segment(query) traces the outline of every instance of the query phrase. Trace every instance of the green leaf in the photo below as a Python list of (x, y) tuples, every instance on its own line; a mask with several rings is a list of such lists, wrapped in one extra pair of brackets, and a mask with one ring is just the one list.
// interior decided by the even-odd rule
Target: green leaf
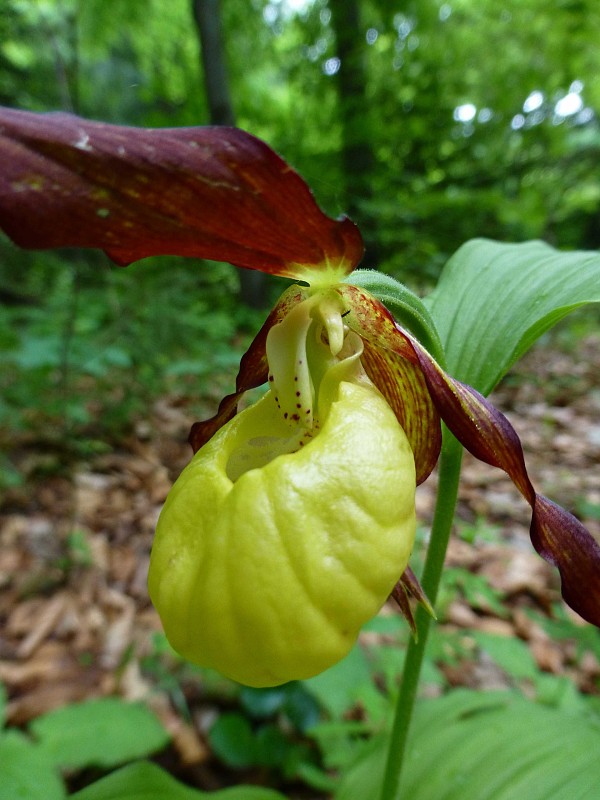
[(260, 787), (240, 786), (209, 793), (190, 788), (180, 783), (154, 764), (142, 762), (129, 765), (100, 780), (71, 796), (71, 800), (287, 800), (284, 796), (273, 790)]
[(327, 670), (305, 681), (304, 685), (329, 713), (333, 719), (339, 719), (356, 704), (358, 688), (371, 683), (371, 672), (369, 664), (360, 645), (355, 645), (345, 658)]
[(286, 692), (285, 701), (282, 707), (282, 711), (295, 728), (300, 731), (305, 732), (318, 722), (321, 716), (320, 707), (316, 699), (306, 688), (301, 682), (293, 682), (286, 685)]
[(0, 682), (0, 735), (1, 737), (1, 732), (4, 727), (6, 720), (5, 718), (6, 714), (6, 690), (3, 684)]
[(542, 242), (535, 241), (522, 244), (505, 244), (477, 238), (463, 245), (446, 264), (437, 287), (426, 301), (444, 345), (448, 372), (487, 395), (507, 371), (532, 345), (542, 334), (573, 310), (588, 303), (600, 301), (600, 255), (592, 252), (560, 252)]
[(535, 682), (538, 675), (538, 669), (534, 659), (526, 643), (520, 639), (506, 636), (501, 636), (475, 630), (470, 633), (481, 649), (502, 669), (512, 678)]
[[(600, 725), (597, 719), (535, 704), (516, 694), (500, 692), (476, 692), (458, 689), (444, 697), (422, 702), (416, 709), (414, 727), (408, 742), (406, 763), (401, 788), (401, 796), (415, 800), (513, 800), (520, 797), (529, 800), (571, 800), (575, 798), (594, 800), (600, 782), (600, 761), (597, 757)], [(387, 736), (382, 736), (372, 742), (367, 752), (345, 776), (335, 796), (336, 800), (376, 800), (385, 763)]]
[(286, 686), (277, 686), (279, 687), (267, 688), (242, 687), (240, 691), (240, 702), (246, 712), (251, 716), (257, 718), (266, 718), (272, 716), (280, 710), (285, 700), (286, 694)]
[(0, 736), (0, 800), (62, 800), (67, 797), (63, 784), (51, 760), (22, 734), (17, 731), (10, 731)]
[[(270, 767), (283, 767), (292, 754), (295, 746), (275, 724), (262, 725), (256, 732), (257, 757), (256, 762), (258, 765)], [(297, 746), (299, 751), (301, 746)]]
[(249, 722), (244, 716), (238, 713), (226, 713), (219, 717), (211, 729), (209, 735), (209, 741), (213, 752), (228, 765), (237, 768), (244, 768), (257, 763), (258, 746)]
[(116, 698), (102, 698), (66, 706), (50, 712), (31, 722), (30, 729), (39, 742), (39, 746), (55, 764), (62, 768), (77, 769), (89, 766), (112, 767), (162, 749), (169, 742), (169, 736), (156, 717), (144, 705), (125, 702)]

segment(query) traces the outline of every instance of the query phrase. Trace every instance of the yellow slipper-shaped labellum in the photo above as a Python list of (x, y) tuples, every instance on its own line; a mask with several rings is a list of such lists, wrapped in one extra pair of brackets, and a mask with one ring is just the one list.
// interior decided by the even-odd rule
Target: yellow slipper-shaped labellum
[(170, 643), (183, 656), (200, 665), (215, 668), (228, 677), (250, 686), (270, 686), (315, 675), (341, 659), (351, 648), (362, 625), (380, 609), (407, 565), (415, 534), (415, 469), (410, 445), (392, 410), (368, 379), (344, 380), (349, 371), (338, 364), (321, 384), (322, 407), (327, 409), (311, 434), (283, 419), (274, 389), (230, 421), (197, 453), (172, 488), (159, 520), (150, 564), (149, 589)]
[(243, 436), (273, 436), (278, 418), (271, 393), (232, 420), (196, 455), (175, 484), (161, 515), (153, 548), (149, 583), (151, 597), (161, 616), (168, 639), (178, 652), (197, 664), (211, 667), (244, 684), (263, 687), (314, 675), (341, 659), (350, 649), (362, 625), (380, 609), (407, 564), (414, 537), (414, 464), (406, 437), (381, 395), (369, 387), (343, 382), (324, 425), (315, 438), (297, 452), (277, 456), (263, 467), (248, 470), (233, 483), (227, 475), (227, 461)]

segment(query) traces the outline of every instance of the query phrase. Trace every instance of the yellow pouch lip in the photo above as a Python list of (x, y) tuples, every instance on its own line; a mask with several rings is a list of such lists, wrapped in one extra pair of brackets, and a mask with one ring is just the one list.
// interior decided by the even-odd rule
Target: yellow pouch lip
[[(342, 382), (321, 430), (304, 447), (242, 474), (234, 484), (226, 475), (226, 464), (237, 444), (248, 436), (273, 435), (273, 431), (289, 434), (289, 429), (273, 415), (273, 398), (268, 395), (228, 423), (193, 459), (173, 488), (161, 516), (152, 557), (149, 583), (151, 595), (161, 614), (167, 635), (177, 650), (194, 662), (213, 667), (241, 682), (255, 686), (272, 685), (313, 675), (341, 658), (351, 648), (361, 625), (378, 611), (406, 565), (414, 536), (414, 465), (408, 443), (391, 410), (374, 387)], [(284, 516), (303, 501), (306, 517), (292, 525)], [(385, 512), (391, 519), (378, 522), (389, 494), (398, 505)], [(368, 500), (370, 482), (377, 497)], [(379, 497), (382, 482), (391, 487)], [(373, 505), (364, 514), (361, 504)]]

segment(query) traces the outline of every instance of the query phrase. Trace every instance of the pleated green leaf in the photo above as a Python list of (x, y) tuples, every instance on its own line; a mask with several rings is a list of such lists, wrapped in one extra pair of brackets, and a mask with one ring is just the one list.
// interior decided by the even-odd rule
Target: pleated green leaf
[[(600, 784), (600, 760), (597, 755), (600, 739), (600, 721), (597, 717), (578, 715), (532, 703), (513, 693), (458, 690), (440, 699), (422, 702), (417, 708), (414, 727), (409, 742), (399, 797), (417, 800), (514, 800), (521, 797), (530, 800), (596, 800)], [(346, 775), (336, 795), (336, 800), (377, 800), (387, 752), (387, 739), (382, 735)]]
[(588, 303), (600, 302), (600, 254), (593, 252), (561, 252), (540, 241), (517, 244), (506, 244), (478, 238), (463, 245), (446, 264), (437, 287), (426, 302), (444, 346), (447, 370), (454, 377), (472, 386), (486, 396), (508, 370), (532, 345), (542, 334), (573, 310)]
[(214, 792), (204, 792), (185, 786), (177, 781), (167, 773), (152, 763), (142, 762), (126, 766), (71, 796), (71, 800), (286, 800), (284, 796), (274, 790), (253, 786), (238, 786)]

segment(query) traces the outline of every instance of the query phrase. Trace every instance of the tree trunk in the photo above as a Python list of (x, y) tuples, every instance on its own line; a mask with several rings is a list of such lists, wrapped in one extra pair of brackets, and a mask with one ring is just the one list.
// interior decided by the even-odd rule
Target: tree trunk
[(342, 163), (345, 180), (345, 192), (347, 213), (359, 224), (365, 240), (369, 268), (376, 266), (377, 249), (374, 237), (376, 228), (368, 201), (373, 197), (372, 184), (375, 161), (370, 139), (371, 129), (370, 112), (366, 90), (367, 77), (365, 37), (361, 21), (359, 0), (329, 0), (332, 27), (335, 36), (340, 67), (336, 75), (339, 101), (339, 109), (342, 128)]
[(193, 12), (199, 37), (205, 88), (209, 109), (211, 125), (235, 125), (235, 118), (229, 88), (221, 28), (220, 0), (193, 0)]
[[(211, 124), (235, 126), (235, 116), (229, 88), (222, 33), (220, 0), (192, 0), (192, 9), (200, 44), (202, 68)], [(254, 308), (263, 308), (266, 302), (265, 275), (257, 271), (239, 269), (240, 289), (240, 298), (245, 305)]]

